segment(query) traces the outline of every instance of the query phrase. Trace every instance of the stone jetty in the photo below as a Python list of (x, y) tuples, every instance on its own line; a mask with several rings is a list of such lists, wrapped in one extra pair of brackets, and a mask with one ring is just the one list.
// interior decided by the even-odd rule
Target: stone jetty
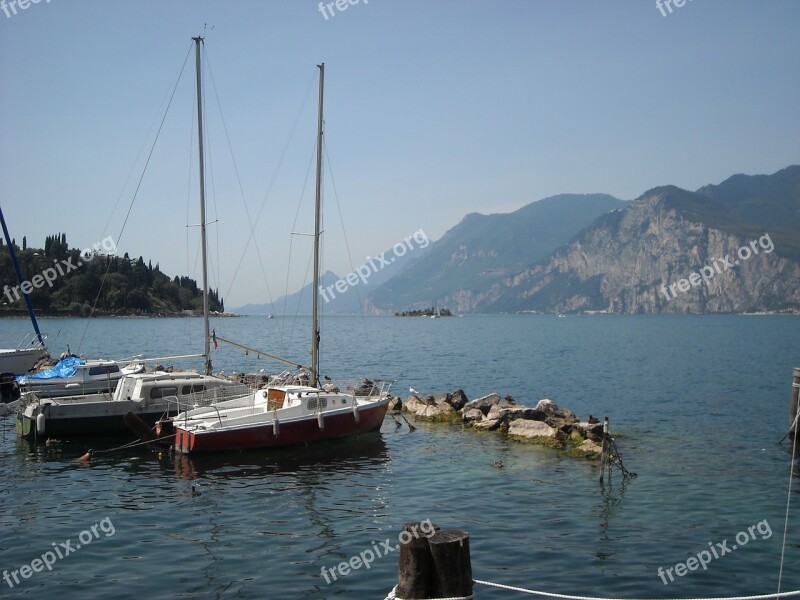
[(583, 422), (571, 410), (560, 407), (549, 399), (541, 399), (534, 408), (520, 405), (511, 397), (493, 393), (470, 401), (462, 389), (453, 392), (426, 396), (412, 395), (404, 403), (395, 397), (390, 405), (390, 410), (401, 410), (414, 415), (415, 419), (421, 421), (461, 423), (477, 431), (498, 432), (512, 439), (562, 450), (572, 456), (595, 459), (600, 457), (602, 450), (603, 423), (592, 417)]

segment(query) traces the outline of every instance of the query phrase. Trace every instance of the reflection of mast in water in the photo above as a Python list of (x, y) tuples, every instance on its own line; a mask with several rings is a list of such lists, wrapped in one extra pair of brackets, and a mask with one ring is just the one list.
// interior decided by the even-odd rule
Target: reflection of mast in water
[[(600, 490), (602, 498), (602, 503), (599, 507), (600, 527), (601, 535), (598, 541), (605, 542), (610, 542), (612, 541), (608, 534), (611, 522), (615, 515), (617, 505), (621, 503), (624, 497), (625, 491), (629, 481), (628, 477), (623, 476), (617, 490), (612, 479), (613, 473), (609, 472), (607, 483), (600, 479)], [(605, 560), (611, 557), (611, 555), (598, 550), (595, 555), (601, 560)]]

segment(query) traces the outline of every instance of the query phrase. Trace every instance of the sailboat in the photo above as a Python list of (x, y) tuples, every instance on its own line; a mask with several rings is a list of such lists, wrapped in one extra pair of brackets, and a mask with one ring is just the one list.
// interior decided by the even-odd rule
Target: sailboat
[(47, 355), (45, 339), (40, 330), (30, 298), (23, 285), (23, 277), (17, 260), (13, 242), (8, 230), (4, 216), (0, 207), (0, 222), (15, 271), (36, 336), (27, 335), (15, 348), (0, 349), (0, 373), (12, 373), (16, 375), (26, 373), (43, 357)]
[[(283, 382), (276, 380), (247, 396), (185, 411), (170, 420), (159, 423), (157, 430), (160, 438), (172, 440), (176, 450), (185, 454), (200, 452), (283, 447), (343, 437), (375, 431), (381, 427), (388, 408), (390, 382), (375, 382), (368, 380), (347, 386), (328, 383), (319, 388), (318, 358), (320, 337), (319, 318), (319, 295), (317, 291), (312, 298), (311, 366), (302, 370), (298, 377), (291, 377)], [(319, 65), (319, 89), (314, 239), (313, 289), (318, 291), (320, 278), (320, 238), (324, 76), (324, 63)], [(198, 86), (200, 90), (200, 40), (197, 39)]]
[[(219, 402), (248, 396), (252, 389), (247, 385), (212, 375), (210, 348), (209, 302), (203, 144), (203, 124), (200, 79), (200, 45), (202, 38), (195, 38), (197, 60), (198, 132), (200, 172), (200, 194), (204, 339), (204, 374), (191, 371), (168, 372), (160, 370), (149, 372), (125, 372), (116, 384), (115, 389), (100, 393), (55, 397), (29, 392), (22, 397), (23, 408), (17, 413), (16, 430), (20, 437), (47, 437), (73, 435), (114, 434), (129, 431), (129, 412), (149, 426), (182, 410), (212, 405)], [(189, 355), (149, 359), (139, 362), (162, 362), (166, 360), (194, 358), (200, 355)]]

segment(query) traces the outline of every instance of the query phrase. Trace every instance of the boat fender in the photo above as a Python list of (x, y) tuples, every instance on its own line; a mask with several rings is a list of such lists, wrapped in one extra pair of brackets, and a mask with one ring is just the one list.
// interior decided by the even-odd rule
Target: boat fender
[(359, 408), (357, 403), (355, 399), (354, 398), (353, 411), (354, 419), (355, 423), (359, 423), (360, 421), (360, 417)]
[(318, 412), (317, 417), (318, 426), (320, 430), (324, 430), (324, 416), (322, 412)]
[(278, 438), (280, 431), (279, 421), (276, 413), (275, 412), (273, 419), (273, 435)]
[(81, 462), (89, 462), (91, 459), (93, 455), (93, 451), (94, 450), (90, 449), (78, 459)]
[(43, 413), (39, 413), (36, 418), (36, 431), (38, 435), (44, 435), (46, 423), (46, 419)]

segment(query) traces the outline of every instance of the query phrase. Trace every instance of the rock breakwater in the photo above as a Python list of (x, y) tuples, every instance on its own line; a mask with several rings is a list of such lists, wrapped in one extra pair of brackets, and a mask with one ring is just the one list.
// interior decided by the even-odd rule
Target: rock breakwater
[(470, 401), (462, 389), (451, 392), (426, 396), (412, 395), (403, 403), (398, 397), (389, 408), (410, 413), (419, 421), (462, 423), (477, 431), (498, 432), (512, 439), (562, 450), (573, 456), (594, 459), (600, 458), (602, 450), (603, 423), (591, 416), (585, 421), (580, 420), (574, 412), (566, 408), (562, 408), (549, 399), (542, 399), (533, 407), (520, 405), (510, 396), (501, 397), (497, 392)]

